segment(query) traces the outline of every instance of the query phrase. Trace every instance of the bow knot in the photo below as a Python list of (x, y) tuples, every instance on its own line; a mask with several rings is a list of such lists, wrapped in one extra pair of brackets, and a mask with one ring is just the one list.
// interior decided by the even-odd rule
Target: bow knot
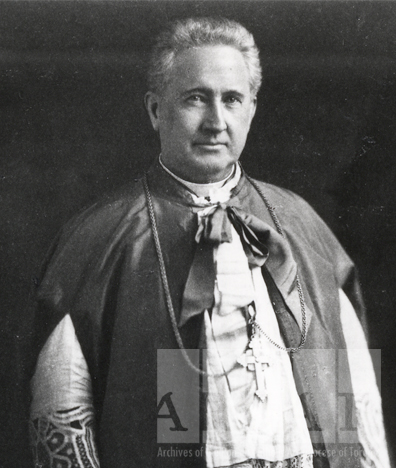
[(232, 241), (232, 235), (230, 222), (227, 213), (227, 208), (225, 204), (218, 204), (198, 213), (199, 221), (197, 232), (195, 238), (196, 243), (205, 242), (214, 246), (218, 246), (220, 243)]
[(247, 214), (235, 207), (229, 206), (221, 203), (199, 213), (199, 223), (195, 239), (197, 244), (205, 243), (209, 244), (213, 247), (217, 246), (224, 242), (232, 242), (232, 226), (234, 227), (240, 238), (250, 266), (262, 266), (265, 262), (268, 256), (268, 250), (265, 244), (268, 237), (268, 231), (263, 231), (253, 216)]
[(201, 313), (206, 309), (213, 308), (214, 301), (215, 270), (214, 266), (213, 249), (224, 242), (232, 242), (232, 226), (240, 238), (245, 253), (247, 257), (250, 268), (263, 266), (269, 255), (268, 249), (265, 243), (269, 236), (269, 227), (257, 218), (244, 212), (237, 208), (222, 203), (210, 207), (198, 213), (198, 227), (195, 237), (197, 247), (187, 280), (184, 292), (181, 318), (179, 325), (183, 325), (190, 318)]

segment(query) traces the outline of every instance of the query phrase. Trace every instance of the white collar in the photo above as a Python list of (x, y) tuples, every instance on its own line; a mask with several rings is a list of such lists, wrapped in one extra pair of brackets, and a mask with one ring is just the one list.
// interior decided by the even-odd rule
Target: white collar
[(167, 168), (163, 163), (160, 155), (159, 161), (163, 169), (170, 175), (186, 187), (191, 193), (195, 203), (205, 205), (227, 202), (231, 196), (231, 191), (235, 188), (239, 181), (241, 176), (241, 169), (239, 164), (235, 164), (230, 174), (222, 180), (214, 183), (202, 184), (195, 183), (183, 180)]

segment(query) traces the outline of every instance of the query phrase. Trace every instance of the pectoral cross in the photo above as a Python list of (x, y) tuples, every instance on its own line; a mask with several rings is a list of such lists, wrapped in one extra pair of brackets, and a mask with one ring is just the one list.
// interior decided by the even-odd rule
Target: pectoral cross
[(249, 344), (249, 348), (245, 352), (237, 361), (240, 364), (245, 367), (250, 371), (254, 371), (256, 376), (257, 389), (255, 393), (260, 399), (263, 403), (268, 395), (266, 386), (265, 367), (270, 367), (270, 360), (264, 356), (263, 350), (261, 349), (260, 344), (257, 339), (253, 339)]

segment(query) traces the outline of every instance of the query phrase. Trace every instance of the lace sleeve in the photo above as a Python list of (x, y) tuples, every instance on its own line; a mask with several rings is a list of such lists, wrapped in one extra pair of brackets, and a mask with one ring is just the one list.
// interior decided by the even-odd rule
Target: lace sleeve
[(70, 316), (68, 314), (58, 325), (46, 343), (40, 354), (31, 384), (32, 400), (30, 415), (30, 439), (34, 458), (35, 468), (99, 468), (98, 456), (95, 441), (95, 420), (92, 399), (91, 381), (87, 365), (82, 353)]
[(340, 289), (341, 318), (342, 326), (346, 342), (353, 390), (355, 397), (357, 426), (359, 441), (362, 447), (361, 464), (363, 468), (390, 468), (390, 464), (383, 421), (381, 397), (376, 383), (376, 379), (372, 362), (366, 339), (361, 325), (351, 304), (346, 295)]
[(81, 468), (99, 468), (99, 465), (95, 442), (93, 409), (89, 407), (79, 407), (66, 411), (61, 411), (52, 413), (45, 416), (35, 418), (30, 421), (30, 433), (34, 464), (35, 468), (56, 468), (60, 467)]

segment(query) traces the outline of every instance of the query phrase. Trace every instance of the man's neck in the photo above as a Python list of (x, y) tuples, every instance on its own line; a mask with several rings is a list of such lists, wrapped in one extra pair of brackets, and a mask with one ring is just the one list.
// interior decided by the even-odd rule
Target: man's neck
[(175, 174), (165, 166), (160, 156), (159, 160), (160, 164), (165, 171), (175, 179), (185, 186), (186, 188), (196, 196), (201, 198), (201, 197), (209, 199), (217, 192), (220, 191), (224, 186), (224, 189), (228, 188), (228, 185), (233, 185), (228, 189), (230, 190), (236, 186), (240, 178), (241, 170), (238, 164), (235, 164), (231, 170), (230, 174), (222, 180), (216, 182), (203, 184), (196, 183), (184, 180)]

